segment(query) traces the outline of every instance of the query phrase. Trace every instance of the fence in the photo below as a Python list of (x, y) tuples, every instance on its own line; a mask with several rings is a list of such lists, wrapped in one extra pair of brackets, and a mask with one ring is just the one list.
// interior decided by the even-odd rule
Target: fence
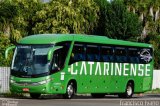
[[(9, 67), (0, 67), (0, 93), (4, 93), (9, 92), (9, 83), (10, 69)], [(160, 88), (160, 70), (154, 70), (153, 75), (153, 80), (152, 89)]]
[(10, 72), (10, 68), (8, 67), (0, 67), (0, 93), (5, 93), (9, 92), (9, 80)]
[(153, 78), (152, 89), (160, 88), (160, 70), (154, 70), (153, 74)]

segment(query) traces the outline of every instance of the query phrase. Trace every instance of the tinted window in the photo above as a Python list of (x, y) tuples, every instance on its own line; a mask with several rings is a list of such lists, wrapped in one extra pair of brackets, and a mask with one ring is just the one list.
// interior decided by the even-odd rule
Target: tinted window
[(130, 63), (141, 64), (145, 64), (151, 61), (152, 59), (152, 49), (148, 48), (130, 47), (124, 46), (106, 45), (86, 43), (80, 44), (82, 43), (78, 43), (74, 45), (70, 61), (70, 64), (74, 62), (82, 61), (86, 61), (103, 62), (107, 62), (124, 63)]
[(115, 52), (115, 58), (116, 62), (124, 63), (128, 62), (127, 53), (127, 52), (126, 48), (122, 47), (116, 47)]
[[(66, 58), (67, 58), (67, 56), (70, 46), (71, 42), (59, 42), (61, 43), (57, 43), (56, 46), (61, 46), (64, 48), (59, 49), (54, 52), (51, 64), (51, 70), (52, 72), (50, 73), (53, 73), (60, 70), (61, 69), (64, 67)], [(58, 68), (59, 70), (57, 70)]]
[(87, 45), (86, 50), (86, 58), (87, 56), (86, 60), (89, 61), (100, 61), (100, 58), (99, 47), (94, 45)]
[(101, 49), (101, 61), (106, 62), (113, 62), (114, 60), (114, 49), (112, 47), (106, 46), (102, 46)]
[(85, 61), (85, 48), (83, 44), (75, 44), (72, 51), (70, 60), (70, 64), (76, 62), (81, 61)]
[(128, 50), (128, 54), (129, 62), (132, 63), (139, 63), (141, 61), (139, 61), (138, 48), (129, 48)]

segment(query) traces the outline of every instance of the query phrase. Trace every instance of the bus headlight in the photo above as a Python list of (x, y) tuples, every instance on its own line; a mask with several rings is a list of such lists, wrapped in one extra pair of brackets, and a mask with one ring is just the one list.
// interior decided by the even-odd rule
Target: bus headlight
[(10, 80), (11, 85), (12, 84), (16, 82), (14, 80)]
[(43, 84), (45, 84), (51, 81), (51, 79), (47, 79), (39, 82), (37, 83), (42, 85)]
[(17, 82), (11, 79), (10, 82), (11, 84), (15, 84), (21, 86), (36, 86), (45, 84), (51, 81), (50, 77), (49, 79), (46, 79), (39, 82)]

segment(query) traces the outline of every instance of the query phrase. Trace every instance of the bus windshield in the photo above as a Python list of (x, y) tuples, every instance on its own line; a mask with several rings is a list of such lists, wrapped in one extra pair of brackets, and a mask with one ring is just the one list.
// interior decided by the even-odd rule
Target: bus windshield
[(16, 48), (12, 63), (11, 70), (11, 75), (12, 75), (20, 77), (35, 77), (48, 75), (49, 71), (49, 62), (47, 58), (48, 51), (54, 46), (52, 45), (18, 45)]

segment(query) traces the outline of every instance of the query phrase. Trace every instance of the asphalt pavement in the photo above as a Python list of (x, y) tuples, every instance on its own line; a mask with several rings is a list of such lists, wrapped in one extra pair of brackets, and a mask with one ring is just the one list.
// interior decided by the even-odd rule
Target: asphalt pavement
[(103, 98), (93, 98), (89, 95), (78, 95), (76, 96), (72, 99), (61, 99), (63, 98), (59, 95), (54, 96), (52, 95), (44, 95), (40, 97), (42, 98), (37, 99), (33, 99), (28, 96), (20, 98), (18, 97), (11, 98), (7, 97), (0, 97), (0, 106), (160, 106), (160, 95), (146, 94), (144, 95), (134, 95), (134, 97), (130, 99), (126, 99), (118, 98), (118, 96), (111, 95), (107, 95)]

